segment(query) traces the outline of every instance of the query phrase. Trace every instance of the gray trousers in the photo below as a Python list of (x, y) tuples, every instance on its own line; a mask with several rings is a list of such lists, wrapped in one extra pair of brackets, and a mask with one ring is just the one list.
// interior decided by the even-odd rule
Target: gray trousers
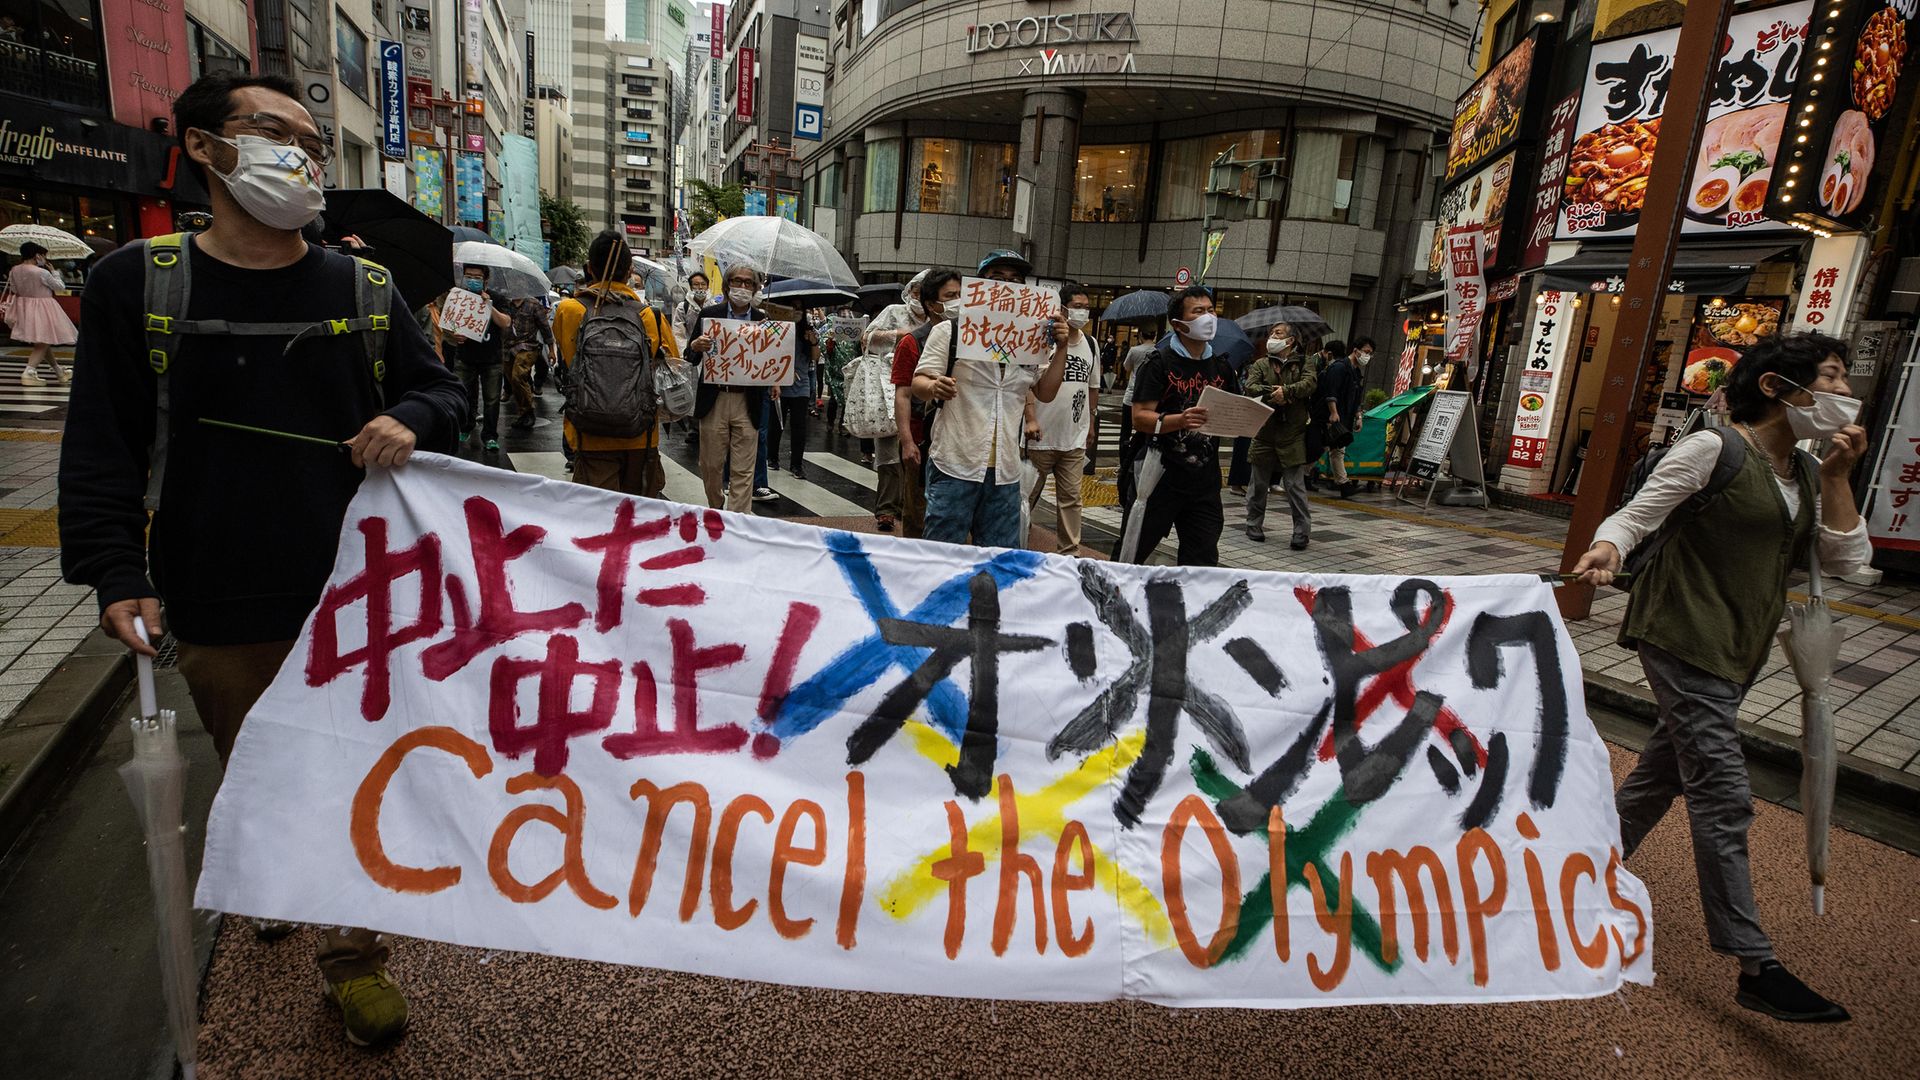
[(1772, 944), (1759, 923), (1749, 867), (1748, 831), (1753, 817), (1748, 775), (1739, 738), (1736, 714), (1748, 687), (1704, 671), (1644, 642), (1637, 649), (1659, 706), (1659, 720), (1635, 768), (1615, 795), (1624, 853), (1629, 857), (1664, 814), (1676, 795), (1685, 795), (1701, 902), (1712, 950), (1740, 958), (1763, 959), (1773, 956)]
[[(1310, 539), (1311, 514), (1305, 481), (1308, 465), (1302, 465), (1281, 470), (1281, 481), (1292, 520), (1292, 541), (1304, 542)], [(1268, 495), (1275, 463), (1254, 463), (1246, 504), (1247, 528), (1264, 530), (1264, 520)]]

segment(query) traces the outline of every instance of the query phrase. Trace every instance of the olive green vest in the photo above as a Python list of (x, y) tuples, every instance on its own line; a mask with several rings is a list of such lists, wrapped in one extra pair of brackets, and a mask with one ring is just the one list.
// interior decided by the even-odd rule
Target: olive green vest
[(1646, 642), (1694, 666), (1745, 686), (1765, 663), (1782, 617), (1789, 573), (1806, 562), (1814, 528), (1814, 476), (1806, 454), (1794, 453), (1801, 506), (1791, 521), (1766, 455), (1749, 449), (1743, 466), (1730, 485), (1700, 513), (1681, 526), (1636, 577), (1619, 641), (1629, 649)]

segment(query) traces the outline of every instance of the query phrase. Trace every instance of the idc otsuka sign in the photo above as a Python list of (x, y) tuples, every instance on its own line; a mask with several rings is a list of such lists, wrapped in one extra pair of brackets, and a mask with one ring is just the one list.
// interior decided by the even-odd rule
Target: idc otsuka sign
[(1073, 44), (1131, 44), (1139, 41), (1131, 12), (1091, 12), (1030, 17), (967, 26), (967, 53), (974, 54), (1012, 48), (1046, 47)]

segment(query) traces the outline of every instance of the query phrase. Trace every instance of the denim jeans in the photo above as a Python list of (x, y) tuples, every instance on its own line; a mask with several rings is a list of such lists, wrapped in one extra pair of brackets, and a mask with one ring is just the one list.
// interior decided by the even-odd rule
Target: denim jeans
[(967, 481), (950, 476), (934, 465), (928, 465), (924, 538), (956, 544), (972, 543), (984, 547), (1018, 548), (1023, 546), (1023, 538), (1019, 536), (1021, 491), (1019, 483), (997, 483), (995, 470), (989, 467), (982, 481)]

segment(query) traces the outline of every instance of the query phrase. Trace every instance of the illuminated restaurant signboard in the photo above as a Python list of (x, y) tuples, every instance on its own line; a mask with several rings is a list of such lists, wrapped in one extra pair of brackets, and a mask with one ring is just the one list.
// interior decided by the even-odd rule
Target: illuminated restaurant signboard
[(1531, 79), (1538, 54), (1545, 51), (1544, 31), (1535, 31), (1511, 48), (1457, 101), (1449, 142), (1445, 181), (1451, 183), (1463, 177), (1513, 143), (1522, 132), (1530, 95)]

